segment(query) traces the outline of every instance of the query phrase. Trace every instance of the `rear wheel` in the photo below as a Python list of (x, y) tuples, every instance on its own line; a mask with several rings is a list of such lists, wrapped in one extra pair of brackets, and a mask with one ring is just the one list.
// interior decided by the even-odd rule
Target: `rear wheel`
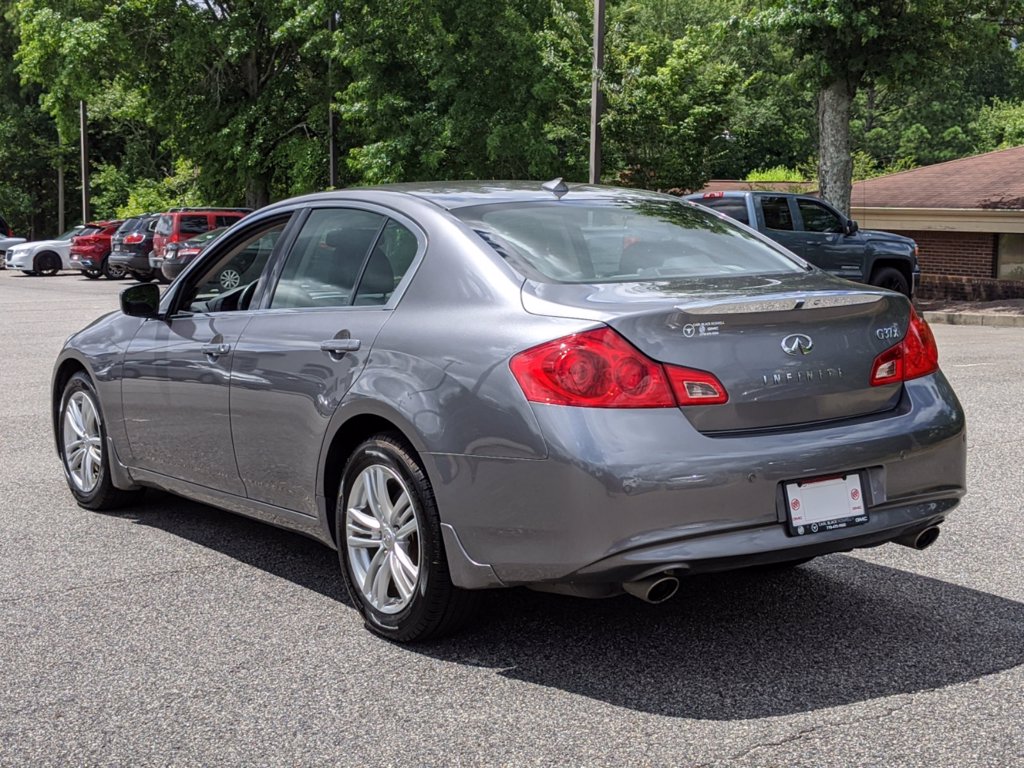
[(52, 252), (45, 252), (37, 254), (33, 261), (34, 273), (50, 276), (56, 275), (61, 269), (61, 261), (59, 256)]
[(132, 278), (141, 283), (145, 283), (153, 281), (157, 277), (151, 273), (141, 273), (132, 271), (129, 273)]
[(891, 267), (883, 267), (876, 270), (873, 274), (870, 283), (873, 285), (895, 291), (909, 297), (910, 293), (910, 286), (905, 276), (898, 269)]
[(337, 504), (336, 527), (339, 556), (344, 582), (352, 600), (371, 631), (394, 641), (411, 643), (453, 633), (469, 619), (477, 594), (455, 587), (450, 579), (433, 491), (412, 450), (394, 435), (379, 434), (363, 443), (353, 453), (344, 470)]
[(112, 280), (119, 280), (125, 278), (127, 275), (127, 270), (124, 265), (111, 263), (108, 258), (102, 262), (101, 271), (106, 278)]
[(93, 280), (99, 279), (102, 275), (101, 270), (97, 269), (83, 269), (82, 274), (87, 278)]
[(58, 418), (58, 445), (67, 483), (78, 504), (86, 509), (97, 510), (114, 509), (137, 497), (139, 491), (126, 491), (116, 488), (112, 483), (109, 466), (109, 455), (106, 443), (106, 432), (99, 401), (91, 381), (84, 373), (80, 372), (73, 375), (66, 385), (62, 396)]

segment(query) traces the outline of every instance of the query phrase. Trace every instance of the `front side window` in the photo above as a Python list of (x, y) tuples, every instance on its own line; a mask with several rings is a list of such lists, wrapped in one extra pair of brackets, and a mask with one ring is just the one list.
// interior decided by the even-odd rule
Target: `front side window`
[(215, 312), (247, 309), (254, 293), (257, 284), (282, 232), (287, 224), (287, 219), (269, 224), (249, 233), (203, 270), (196, 278), (189, 281), (190, 285), (183, 295), (181, 305), (193, 312)]
[(797, 203), (803, 223), (805, 231), (821, 233), (839, 233), (843, 231), (842, 221), (837, 215), (822, 204), (807, 200), (798, 200)]
[(674, 201), (645, 198), (613, 198), (482, 205), (452, 211), (516, 268), (532, 277), (551, 282), (572, 283), (604, 283), (796, 272), (802, 268), (794, 261), (738, 226), (700, 209)]

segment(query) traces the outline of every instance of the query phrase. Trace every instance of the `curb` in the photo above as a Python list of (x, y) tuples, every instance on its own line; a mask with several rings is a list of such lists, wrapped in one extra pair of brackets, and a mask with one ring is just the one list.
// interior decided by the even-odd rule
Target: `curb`
[(1024, 315), (988, 313), (956, 312), (927, 311), (923, 313), (925, 321), (934, 324), (965, 325), (999, 327), (1011, 327), (1024, 328)]

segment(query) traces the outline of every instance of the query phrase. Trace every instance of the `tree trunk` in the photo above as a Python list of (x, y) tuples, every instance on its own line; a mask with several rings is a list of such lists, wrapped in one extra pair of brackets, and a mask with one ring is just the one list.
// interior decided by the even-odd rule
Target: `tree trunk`
[(856, 89), (848, 80), (842, 79), (833, 82), (821, 90), (818, 98), (819, 155), (819, 179), (821, 196), (832, 204), (845, 215), (849, 217), (852, 180), (852, 158), (850, 148), (850, 112)]
[(254, 209), (258, 209), (267, 205), (270, 203), (270, 193), (268, 180), (264, 175), (250, 177), (247, 181), (246, 186), (246, 206)]

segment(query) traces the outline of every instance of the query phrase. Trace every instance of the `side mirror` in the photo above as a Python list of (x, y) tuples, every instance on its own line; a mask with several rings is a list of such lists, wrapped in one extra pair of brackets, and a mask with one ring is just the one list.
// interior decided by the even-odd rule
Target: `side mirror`
[(859, 226), (857, 221), (850, 219), (846, 221), (844, 229), (846, 235), (852, 235), (859, 231)]
[(127, 288), (120, 293), (120, 303), (122, 312), (128, 316), (148, 318), (156, 317), (159, 311), (160, 297), (160, 289), (156, 284), (144, 283)]

